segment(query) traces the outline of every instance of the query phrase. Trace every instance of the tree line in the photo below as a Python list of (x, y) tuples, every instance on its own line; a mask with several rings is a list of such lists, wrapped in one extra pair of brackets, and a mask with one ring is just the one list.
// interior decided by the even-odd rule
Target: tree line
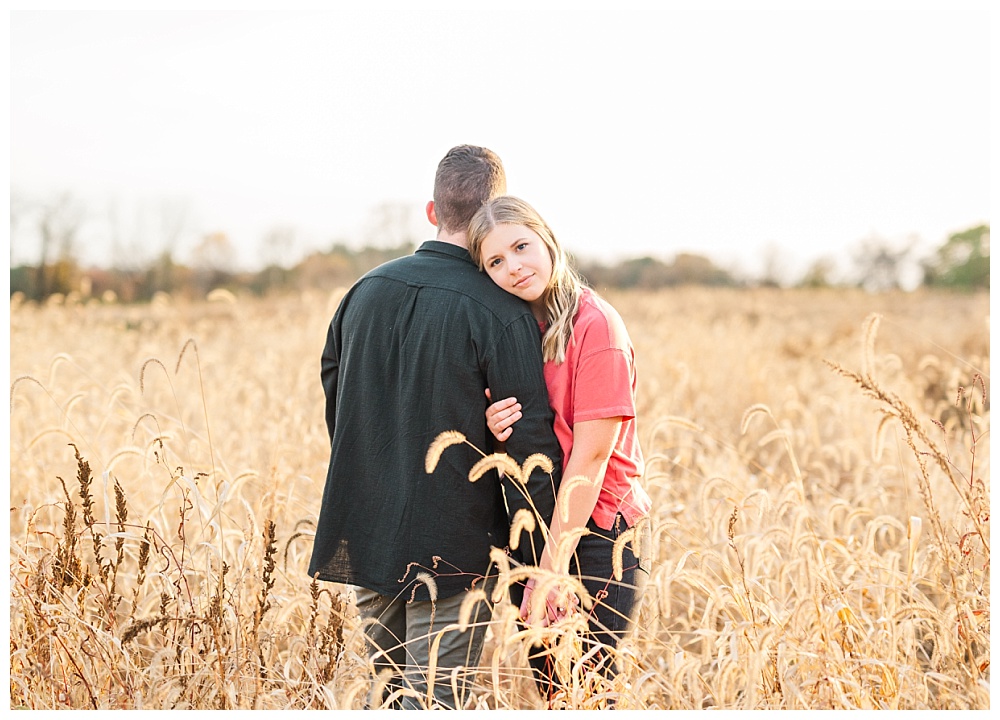
[[(53, 296), (74, 294), (124, 302), (147, 302), (159, 293), (195, 298), (219, 288), (259, 295), (312, 288), (326, 289), (345, 286), (381, 263), (413, 252), (418, 243), (413, 210), (396, 203), (385, 203), (373, 209), (360, 246), (337, 240), (326, 250), (312, 252), (294, 263), (288, 260), (296, 240), (293, 228), (275, 228), (261, 239), (258, 253), (266, 265), (256, 272), (235, 270), (236, 247), (226, 233), (203, 234), (187, 263), (177, 261), (173, 249), (187, 221), (183, 206), (160, 205), (154, 223), (132, 223), (128, 230), (112, 210), (110, 229), (114, 258), (109, 267), (84, 267), (76, 258), (85, 214), (69, 195), (26, 211), (25, 204), (12, 194), (10, 235), (33, 236), (39, 251), (38, 262), (10, 265), (10, 291), (39, 302)], [(981, 224), (953, 234), (926, 257), (916, 257), (915, 239), (900, 245), (874, 236), (858, 242), (851, 253), (852, 270), (845, 276), (836, 276), (836, 261), (830, 257), (819, 258), (798, 278), (783, 277), (778, 250), (765, 259), (763, 271), (752, 278), (718, 266), (710, 258), (694, 253), (679, 253), (669, 261), (648, 256), (626, 259), (610, 264), (579, 259), (575, 264), (589, 283), (598, 288), (653, 289), (690, 284), (732, 287), (861, 287), (875, 292), (902, 288), (904, 270), (917, 268), (920, 286), (970, 290), (989, 290), (989, 225)], [(145, 257), (143, 249), (153, 246), (163, 248), (152, 257)]]

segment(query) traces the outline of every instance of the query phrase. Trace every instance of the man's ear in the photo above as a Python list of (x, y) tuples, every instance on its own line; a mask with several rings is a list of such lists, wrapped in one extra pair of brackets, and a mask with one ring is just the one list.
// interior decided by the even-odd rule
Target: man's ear
[(426, 208), (426, 212), (427, 218), (431, 224), (437, 227), (438, 225), (435, 208), (433, 200), (427, 202)]

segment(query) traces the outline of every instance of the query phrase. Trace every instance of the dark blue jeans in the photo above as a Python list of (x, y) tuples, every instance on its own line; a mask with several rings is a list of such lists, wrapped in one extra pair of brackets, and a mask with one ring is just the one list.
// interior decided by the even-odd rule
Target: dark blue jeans
[[(620, 641), (633, 628), (640, 606), (641, 597), (649, 578), (651, 567), (651, 523), (646, 522), (640, 538), (640, 558), (633, 553), (631, 542), (626, 543), (622, 556), (622, 581), (615, 580), (613, 572), (613, 544), (628, 528), (623, 517), (619, 512), (610, 531), (599, 528), (591, 518), (587, 526), (591, 533), (581, 537), (570, 565), (570, 572), (580, 578), (595, 603), (588, 613), (588, 633), (584, 640), (584, 653), (590, 651), (595, 643), (616, 649)], [(560, 686), (552, 656), (545, 647), (534, 646), (529, 657), (537, 685), (544, 700), (550, 701)], [(593, 666), (606, 677), (613, 677), (617, 671), (613, 659), (602, 648), (594, 656)]]

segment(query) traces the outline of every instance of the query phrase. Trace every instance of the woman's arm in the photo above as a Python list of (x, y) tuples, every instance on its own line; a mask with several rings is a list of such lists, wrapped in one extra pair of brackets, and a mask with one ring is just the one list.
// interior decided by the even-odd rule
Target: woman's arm
[(543, 552), (540, 565), (543, 569), (561, 572), (568, 571), (568, 561), (576, 547), (578, 538), (568, 539), (564, 547), (560, 547), (561, 538), (587, 525), (598, 499), (609, 459), (617, 441), (623, 418), (613, 417), (575, 423), (573, 430), (573, 441), (569, 459), (565, 467), (550, 530), (550, 535)]
[[(575, 531), (587, 525), (599, 497), (609, 459), (614, 448), (623, 422), (622, 416), (575, 423), (573, 430), (573, 443), (560, 487), (547, 539), (539, 566), (546, 570), (562, 573), (568, 572), (569, 559), (575, 550), (580, 536)], [(567, 613), (566, 599), (561, 588), (553, 588), (546, 599), (544, 618), (534, 618), (546, 624), (557, 621)], [(526, 584), (520, 609), (520, 617), (527, 620), (531, 614), (531, 599), (535, 583), (533, 579)]]
[[(610, 458), (616, 444), (623, 422), (623, 416), (574, 423), (572, 445), (539, 565), (542, 569), (559, 573), (568, 573), (569, 561), (579, 541), (578, 529), (586, 527), (596, 505)], [(501, 445), (510, 434), (515, 423), (520, 417), (520, 407), (515, 398), (507, 398), (491, 404), (486, 413), (488, 426)], [(567, 612), (565, 598), (561, 596), (559, 588), (553, 588), (546, 600), (544, 624), (558, 620)], [(535, 582), (530, 579), (526, 585), (519, 613), (523, 619), (528, 619), (531, 609), (530, 605)], [(491, 392), (486, 389), (487, 399), (491, 399)]]
[[(568, 540), (562, 549), (559, 545), (562, 537), (587, 524), (598, 499), (609, 459), (614, 448), (623, 422), (622, 416), (579, 422), (574, 425), (572, 446), (559, 491), (547, 541), (539, 565), (542, 569), (566, 572), (569, 558), (575, 549), (578, 539)], [(491, 404), (486, 413), (488, 426), (500, 444), (510, 436), (514, 424), (521, 416), (520, 407), (515, 398), (507, 398)], [(490, 389), (485, 389), (487, 399), (491, 399)], [(557, 553), (562, 561), (556, 562)]]

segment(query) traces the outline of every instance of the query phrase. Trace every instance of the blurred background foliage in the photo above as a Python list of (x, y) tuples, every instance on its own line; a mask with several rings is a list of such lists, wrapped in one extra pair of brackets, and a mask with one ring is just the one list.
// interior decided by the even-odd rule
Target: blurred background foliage
[[(230, 236), (220, 231), (202, 235), (181, 261), (180, 239), (189, 224), (184, 206), (166, 203), (157, 208), (154, 220), (126, 223), (113, 207), (98, 233), (110, 236), (97, 238), (112, 248), (110, 262), (101, 267), (81, 263), (81, 247), (94, 240), (93, 217), (76, 198), (64, 193), (39, 203), (11, 193), (11, 236), (37, 250), (37, 261), (15, 265), (13, 243), (11, 248), (10, 293), (34, 302), (67, 295), (130, 303), (150, 301), (158, 293), (197, 298), (219, 288), (261, 296), (278, 292), (346, 287), (367, 271), (384, 262), (413, 252), (422, 239), (415, 229), (414, 209), (390, 202), (373, 208), (367, 227), (355, 241), (336, 239), (325, 249), (302, 254), (294, 226), (275, 227), (259, 239), (255, 252), (258, 268), (250, 271), (239, 267), (240, 249)], [(581, 259), (575, 264), (595, 289), (654, 289), (684, 285), (743, 287), (859, 287), (872, 292), (929, 287), (963, 291), (990, 290), (989, 225), (981, 224), (952, 234), (926, 257), (918, 255), (916, 237), (898, 241), (872, 236), (859, 240), (845, 259), (820, 254), (799, 277), (791, 276), (781, 248), (769, 247), (756, 275), (718, 266), (710, 257), (683, 251), (669, 259), (646, 256), (627, 258), (611, 264)], [(837, 269), (841, 261), (851, 265), (846, 271)]]

